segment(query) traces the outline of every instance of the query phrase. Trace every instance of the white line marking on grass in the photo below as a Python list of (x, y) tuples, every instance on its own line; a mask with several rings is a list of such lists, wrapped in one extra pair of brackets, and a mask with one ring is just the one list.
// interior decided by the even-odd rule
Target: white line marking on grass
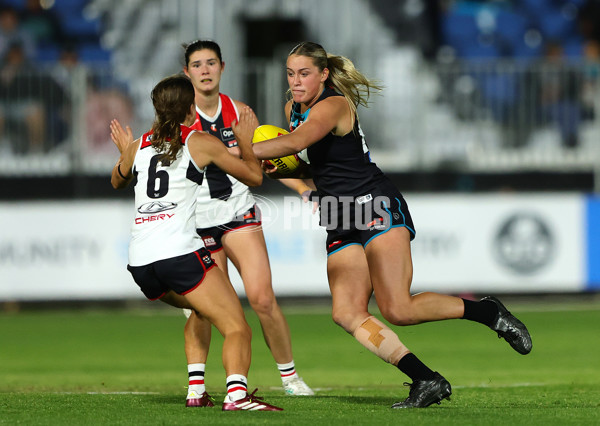
[(451, 386), (456, 389), (479, 388), (506, 388), (529, 387), (535, 387), (544, 386), (547, 384), (541, 383), (515, 383), (513, 384), (504, 384), (492, 385), (488, 384), (470, 385), (462, 386), (464, 385)]
[[(546, 383), (524, 383), (502, 384), (485, 384), (465, 385), (452, 385), (452, 389), (466, 389), (489, 388), (510, 388), (531, 387), (535, 387), (546, 386)], [(378, 388), (377, 384), (369, 387), (327, 387), (313, 388), (314, 392), (325, 391), (333, 391), (342, 389), (345, 390), (367, 391), (371, 391)], [(273, 386), (268, 389), (273, 390), (284, 390), (280, 387)], [(391, 386), (384, 386), (385, 388), (389, 388)]]
[[(312, 388), (315, 392), (320, 391), (330, 391), (336, 389), (332, 387), (328, 387), (326, 388)], [(268, 389), (272, 390), (276, 390), (283, 391), (283, 387), (282, 387), (273, 386)]]
[(157, 395), (161, 393), (157, 392), (138, 392), (134, 391), (128, 392), (124, 391), (118, 392), (96, 392), (90, 391), (88, 392), (55, 392), (55, 394), (62, 394), (66, 395), (73, 394), (77, 394), (100, 395)]
[(139, 392), (134, 391), (130, 392), (87, 392), (87, 394), (92, 395), (100, 394), (103, 395), (157, 395), (161, 393), (157, 392)]
[(554, 304), (534, 306), (530, 305), (523, 305), (521, 306), (513, 309), (513, 311), (522, 312), (564, 312), (575, 311), (579, 312), (584, 311), (596, 311), (600, 310), (600, 306), (596, 303), (589, 303), (582, 302), (579, 304)]

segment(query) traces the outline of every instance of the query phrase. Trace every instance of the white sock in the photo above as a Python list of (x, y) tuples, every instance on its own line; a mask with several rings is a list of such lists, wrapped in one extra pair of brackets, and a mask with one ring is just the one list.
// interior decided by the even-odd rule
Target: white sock
[(299, 377), (295, 369), (295, 365), (293, 359), (290, 363), (282, 364), (277, 364), (277, 367), (280, 373), (281, 378), (283, 382), (294, 379)]
[(245, 376), (238, 374), (234, 374), (226, 377), (227, 393), (226, 399), (227, 397), (230, 402), (236, 401), (245, 398), (247, 395), (247, 379)]
[(189, 379), (188, 392), (193, 391), (200, 396), (205, 392), (205, 383), (204, 379), (205, 371), (205, 363), (194, 363), (192, 364), (188, 364), (188, 375)]

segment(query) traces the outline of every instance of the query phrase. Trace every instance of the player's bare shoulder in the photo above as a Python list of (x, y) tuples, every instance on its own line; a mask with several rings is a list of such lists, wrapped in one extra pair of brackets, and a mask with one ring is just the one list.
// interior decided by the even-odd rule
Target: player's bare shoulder
[(319, 102), (312, 107), (311, 110), (310, 116), (313, 121), (317, 120), (327, 127), (331, 126), (333, 133), (339, 136), (343, 136), (353, 130), (354, 125), (355, 115), (350, 107), (348, 100), (342, 96), (331, 96)]
[(227, 151), (220, 140), (206, 132), (201, 132), (195, 131), (189, 138), (187, 142), (188, 149), (196, 165), (200, 168), (202, 168), (213, 162), (215, 155)]
[(232, 99), (233, 102), (238, 112), (242, 110), (243, 108), (248, 106), (248, 105), (241, 101), (234, 99)]

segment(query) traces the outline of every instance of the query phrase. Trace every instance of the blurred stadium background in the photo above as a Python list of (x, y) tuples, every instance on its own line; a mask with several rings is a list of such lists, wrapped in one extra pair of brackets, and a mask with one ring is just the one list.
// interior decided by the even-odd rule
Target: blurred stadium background
[[(116, 117), (138, 135), (150, 127), (153, 117), (149, 91), (160, 78), (181, 71), (183, 60), (182, 43), (205, 37), (220, 43), (226, 65), (221, 90), (253, 106), (261, 122), (284, 127), (285, 59), (290, 48), (303, 39), (319, 42), (330, 52), (347, 56), (370, 77), (381, 80), (386, 90), (359, 114), (375, 161), (395, 180), (408, 201), (416, 223), (414, 291), (427, 289), (453, 293), (564, 294), (594, 295), (600, 287), (600, 77), (600, 2), (595, 0), (450, 1), (391, 0), (0, 0), (0, 223), (0, 303), (8, 310), (27, 302), (142, 300), (126, 269), (132, 190), (113, 191), (108, 180), (117, 155), (109, 136), (109, 121)], [(328, 296), (322, 232), (308, 209), (276, 182), (268, 181), (256, 191), (263, 212), (276, 292), (283, 296)]]

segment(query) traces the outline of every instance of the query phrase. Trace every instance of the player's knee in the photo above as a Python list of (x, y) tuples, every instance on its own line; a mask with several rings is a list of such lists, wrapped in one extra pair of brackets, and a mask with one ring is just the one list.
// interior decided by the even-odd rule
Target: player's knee
[(417, 324), (418, 322), (413, 314), (411, 307), (399, 307), (387, 306), (379, 309), (383, 317), (390, 323), (397, 326), (405, 326)]
[(336, 310), (334, 309), (332, 313), (332, 318), (335, 323), (344, 329), (347, 333), (352, 333), (357, 326), (356, 321), (356, 315), (348, 310)]
[(223, 331), (224, 338), (231, 337), (236, 337), (241, 340), (245, 341), (250, 342), (252, 337), (252, 332), (250, 327), (246, 321), (240, 321), (233, 324)]
[(267, 292), (263, 293), (253, 293), (252, 295), (248, 294), (248, 300), (253, 310), (260, 316), (270, 316), (274, 309), (276, 303), (274, 295), (272, 292)]

